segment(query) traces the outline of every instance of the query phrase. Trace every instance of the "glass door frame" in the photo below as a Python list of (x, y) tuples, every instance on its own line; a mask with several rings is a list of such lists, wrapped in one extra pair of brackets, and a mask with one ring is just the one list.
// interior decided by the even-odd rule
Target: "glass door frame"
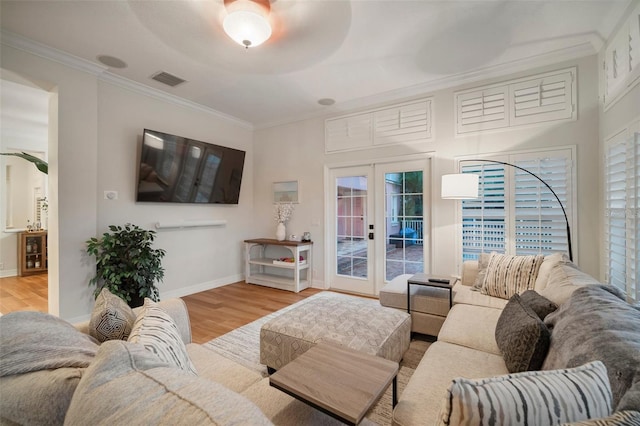
[[(376, 182), (380, 173), (384, 181), (384, 173), (377, 170), (385, 170), (389, 167), (396, 166), (397, 171), (423, 170), (423, 175), (424, 219), (423, 228), (428, 231), (428, 236), (424, 236), (424, 271), (428, 273), (432, 270), (432, 264), (434, 256), (432, 221), (434, 213), (432, 195), (441, 182), (436, 182), (434, 178), (434, 168), (432, 163), (433, 153), (423, 153), (403, 156), (388, 157), (383, 160), (367, 160), (329, 164), (325, 164), (324, 171), (325, 194), (324, 205), (324, 243), (324, 288), (331, 289), (331, 281), (335, 267), (333, 246), (335, 242), (335, 212), (330, 209), (334, 204), (332, 187), (334, 183), (331, 178), (336, 169), (363, 167), (370, 167), (372, 171), (374, 191), (370, 198), (375, 197), (374, 203), (379, 203), (378, 199), (384, 200), (384, 187)], [(373, 250), (369, 258), (376, 261), (373, 266), (373, 293), (364, 293), (377, 297), (381, 288), (386, 284), (384, 275), (385, 267), (384, 262), (377, 262), (380, 253), (385, 253), (384, 207), (380, 208), (375, 205), (372, 218), (375, 225), (374, 233)]]
[(386, 246), (389, 236), (386, 235), (386, 226), (385, 190), (386, 173), (398, 173), (414, 171), (422, 171), (423, 175), (422, 183), (423, 205), (423, 272), (431, 271), (432, 248), (431, 241), (432, 229), (431, 231), (432, 215), (431, 186), (433, 182), (430, 164), (430, 158), (379, 163), (375, 165), (374, 173), (375, 179), (375, 199), (374, 210), (376, 229), (375, 249), (374, 254), (376, 260), (381, 259), (383, 260), (374, 262), (376, 281), (376, 296), (386, 283)]

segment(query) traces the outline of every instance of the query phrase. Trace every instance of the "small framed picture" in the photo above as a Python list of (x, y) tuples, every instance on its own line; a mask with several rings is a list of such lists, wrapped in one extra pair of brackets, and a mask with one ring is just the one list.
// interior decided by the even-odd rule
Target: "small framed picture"
[(299, 188), (298, 181), (286, 181), (282, 182), (273, 182), (273, 189), (274, 203), (299, 203), (300, 201)]

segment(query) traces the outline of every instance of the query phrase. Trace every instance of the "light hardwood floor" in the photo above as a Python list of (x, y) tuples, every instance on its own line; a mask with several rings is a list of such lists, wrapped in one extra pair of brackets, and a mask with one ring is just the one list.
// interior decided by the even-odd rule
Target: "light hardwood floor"
[(31, 310), (43, 312), (48, 312), (48, 290), (47, 286), (48, 280), (47, 274), (39, 274), (23, 277), (12, 277), (0, 278), (0, 313), (5, 314), (16, 311), (25, 310)]
[[(307, 289), (297, 294), (290, 292), (240, 282), (183, 297), (188, 309), (191, 322), (193, 343), (204, 343), (227, 332), (253, 321), (263, 316), (287, 306), (321, 291), (317, 289)], [(47, 274), (41, 274), (28, 277), (18, 277), (0, 278), (0, 311), (3, 315), (14, 311), (25, 310), (32, 310), (47, 312)]]

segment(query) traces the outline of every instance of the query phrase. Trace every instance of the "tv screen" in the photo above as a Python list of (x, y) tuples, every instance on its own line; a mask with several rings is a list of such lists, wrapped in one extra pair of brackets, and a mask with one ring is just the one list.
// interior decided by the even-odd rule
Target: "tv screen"
[(141, 202), (203, 203), (226, 204), (238, 204), (245, 156), (245, 151), (238, 150), (156, 131), (145, 129), (141, 144), (136, 201)]

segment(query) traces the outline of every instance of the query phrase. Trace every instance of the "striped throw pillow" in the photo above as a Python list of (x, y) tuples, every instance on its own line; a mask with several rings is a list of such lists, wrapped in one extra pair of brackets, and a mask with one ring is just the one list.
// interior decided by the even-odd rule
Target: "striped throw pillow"
[(595, 361), (576, 368), (559, 370), (533, 371), (476, 380), (462, 378), (454, 379), (447, 393), (445, 402), (440, 417), (439, 425), (532, 425), (557, 424), (606, 417), (611, 414), (612, 395), (606, 369), (602, 361)]
[(180, 336), (177, 326), (171, 317), (151, 299), (145, 298), (143, 306), (134, 324), (128, 340), (129, 342), (141, 344), (148, 350), (157, 355), (159, 359), (166, 362), (171, 365), (193, 374), (197, 376), (197, 372), (187, 353), (186, 347)]
[(539, 268), (545, 257), (541, 255), (531, 256), (523, 256), (505, 255), (496, 253), (492, 253), (490, 257), (481, 293), (499, 298), (508, 299), (515, 294), (521, 293), (534, 287)]

